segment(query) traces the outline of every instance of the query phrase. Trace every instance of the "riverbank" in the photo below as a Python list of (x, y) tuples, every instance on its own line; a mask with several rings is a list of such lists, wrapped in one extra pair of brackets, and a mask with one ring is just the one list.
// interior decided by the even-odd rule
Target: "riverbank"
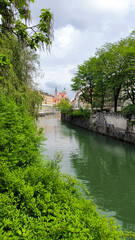
[(94, 114), (89, 118), (84, 118), (73, 116), (71, 116), (64, 114), (61, 115), (62, 120), (72, 124), (78, 126), (82, 128), (88, 129), (90, 131), (94, 132), (107, 136), (123, 141), (129, 142), (130, 143), (135, 144), (135, 126), (134, 122), (135, 122), (134, 118), (133, 118), (130, 120), (124, 118), (121, 114), (117, 113), (105, 113), (99, 112), (95, 114)]
[(39, 117), (40, 115), (40, 117), (52, 114), (59, 114), (60, 112), (55, 108), (45, 108), (47, 109), (43, 108), (45, 109), (40, 110), (38, 114)]

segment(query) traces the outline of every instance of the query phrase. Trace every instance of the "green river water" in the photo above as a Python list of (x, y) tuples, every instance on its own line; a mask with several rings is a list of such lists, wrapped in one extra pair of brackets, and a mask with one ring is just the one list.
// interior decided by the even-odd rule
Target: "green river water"
[(135, 146), (122, 142), (97, 134), (88, 131), (63, 122), (61, 120), (59, 115), (49, 115), (44, 117), (40, 117), (38, 124), (39, 126), (44, 128), (44, 134), (47, 139), (44, 144), (46, 149), (44, 152), (45, 155), (49, 155), (52, 159), (56, 151), (63, 151), (63, 160), (61, 164), (61, 172), (68, 173), (80, 180), (84, 183), (98, 207), (99, 214), (105, 214), (109, 217), (114, 217), (119, 225), (121, 225), (124, 230), (131, 230), (135, 232)]

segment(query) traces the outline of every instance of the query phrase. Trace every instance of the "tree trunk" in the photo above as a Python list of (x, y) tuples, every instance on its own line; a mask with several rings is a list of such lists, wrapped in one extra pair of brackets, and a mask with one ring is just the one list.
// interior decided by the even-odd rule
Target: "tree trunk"
[(121, 86), (120, 84), (119, 88), (116, 89), (114, 95), (114, 112), (117, 112), (117, 108), (119, 93), (120, 95)]
[(114, 100), (115, 101), (114, 106), (114, 112), (117, 112), (117, 104), (118, 98), (116, 96)]
[(133, 94), (132, 103), (135, 104), (135, 101), (134, 92), (133, 90)]
[(90, 101), (91, 107), (92, 109), (93, 98), (92, 93), (92, 89), (90, 89)]
[(101, 104), (101, 112), (103, 110), (104, 106), (104, 99), (102, 97)]

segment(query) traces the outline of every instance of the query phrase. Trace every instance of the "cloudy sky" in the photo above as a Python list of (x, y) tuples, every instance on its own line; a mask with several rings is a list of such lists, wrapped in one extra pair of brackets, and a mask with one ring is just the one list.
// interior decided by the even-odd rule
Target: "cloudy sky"
[(129, 35), (134, 28), (135, 30), (135, 0), (63, 0), (35, 0), (35, 3), (31, 5), (33, 23), (36, 23), (40, 14), (40, 9), (45, 8), (49, 8), (53, 14), (54, 22), (54, 40), (51, 49), (51, 53), (39, 52), (40, 56), (41, 73), (35, 80), (39, 85), (40, 89), (53, 95), (55, 87), (57, 86), (59, 92), (65, 88), (70, 99), (76, 94), (71, 91), (70, 85), (78, 64), (82, 64), (87, 59), (95, 54), (96, 48), (100, 48), (104, 44), (108, 42), (114, 42)]

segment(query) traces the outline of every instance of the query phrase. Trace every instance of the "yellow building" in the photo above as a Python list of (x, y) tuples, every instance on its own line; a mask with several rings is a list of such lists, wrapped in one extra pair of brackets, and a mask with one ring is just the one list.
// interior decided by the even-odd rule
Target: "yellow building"
[(41, 92), (40, 90), (40, 93), (43, 99), (42, 102), (42, 106), (53, 106), (53, 95), (51, 95), (47, 93)]

